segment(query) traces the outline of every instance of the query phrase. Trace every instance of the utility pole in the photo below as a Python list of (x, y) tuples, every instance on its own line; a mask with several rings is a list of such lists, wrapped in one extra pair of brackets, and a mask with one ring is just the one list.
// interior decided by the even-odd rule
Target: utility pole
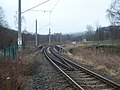
[(50, 10), (49, 19), (49, 45), (51, 45), (51, 12)]
[(51, 45), (51, 32), (49, 27), (49, 45)]
[(62, 33), (60, 33), (60, 43), (62, 46)]
[(49, 19), (49, 45), (51, 45), (51, 11), (52, 13), (51, 6), (51, 0), (50, 1), (50, 6)]
[(21, 28), (21, 0), (19, 0), (18, 5), (18, 50), (21, 51), (22, 49), (22, 41)]
[(37, 37), (37, 18), (36, 20), (36, 24), (35, 22), (36, 26), (36, 48), (38, 44), (37, 40), (38, 42)]
[(21, 0), (18, 0), (18, 50), (21, 51), (22, 49), (22, 41), (21, 28), (21, 14), (22, 14), (35, 8), (49, 1), (50, 0), (44, 1), (44, 2), (37, 5), (29, 9), (22, 12), (21, 11)]

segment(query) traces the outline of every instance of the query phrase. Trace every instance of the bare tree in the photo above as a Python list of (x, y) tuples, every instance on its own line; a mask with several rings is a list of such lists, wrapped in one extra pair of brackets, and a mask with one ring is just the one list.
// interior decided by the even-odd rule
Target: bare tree
[[(18, 29), (18, 15), (16, 10), (14, 17), (13, 15), (14, 19), (14, 24), (16, 29)], [(26, 21), (24, 16), (21, 17), (22, 22), (21, 20), (22, 24), (21, 22), (22, 29), (23, 31), (26, 30)]]
[(120, 0), (112, 0), (112, 2), (110, 6), (107, 10), (108, 15), (107, 13), (107, 15), (109, 19), (111, 24), (114, 25), (120, 25)]
[(93, 40), (95, 38), (93, 37), (94, 31), (94, 27), (91, 25), (87, 25), (86, 28), (87, 29), (86, 34), (86, 39), (89, 40)]
[(5, 19), (5, 15), (3, 10), (1, 6), (0, 8), (0, 26), (7, 27), (8, 27), (8, 23), (7, 22)]
[(112, 2), (109, 8), (108, 10), (107, 8), (107, 13), (109, 14), (107, 14), (111, 24), (113, 26), (111, 32), (110, 31), (111, 35), (111, 40), (118, 39), (119, 39), (120, 31), (117, 27), (116, 29), (116, 25), (119, 26), (120, 24), (120, 0), (112, 0)]
[(92, 25), (88, 25), (86, 26), (87, 32), (90, 36), (91, 35), (94, 33), (94, 27)]

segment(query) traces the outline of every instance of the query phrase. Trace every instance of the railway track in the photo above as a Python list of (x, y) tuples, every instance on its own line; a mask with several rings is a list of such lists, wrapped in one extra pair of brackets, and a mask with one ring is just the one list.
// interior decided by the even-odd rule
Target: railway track
[(93, 72), (71, 61), (64, 57), (58, 52), (57, 51), (54, 47), (48, 47), (44, 49), (44, 53), (47, 58), (50, 62), (58, 71), (62, 73), (62, 74), (66, 79), (67, 84), (69, 82), (70, 85), (68, 86), (71, 86), (69, 90), (120, 90), (120, 85), (116, 83), (101, 76), (100, 75)]

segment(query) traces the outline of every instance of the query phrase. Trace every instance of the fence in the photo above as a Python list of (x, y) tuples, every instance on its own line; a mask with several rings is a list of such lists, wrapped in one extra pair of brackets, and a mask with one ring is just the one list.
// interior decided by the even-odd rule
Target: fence
[(7, 60), (14, 60), (16, 56), (17, 52), (17, 46), (15, 45), (11, 45), (13, 46), (6, 47), (0, 50), (0, 61)]

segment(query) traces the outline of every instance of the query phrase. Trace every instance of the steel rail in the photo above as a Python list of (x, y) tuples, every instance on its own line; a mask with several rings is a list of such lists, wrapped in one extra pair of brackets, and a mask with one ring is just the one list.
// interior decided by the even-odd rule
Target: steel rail
[(71, 68), (66, 65), (60, 62), (53, 59), (52, 60), (52, 61), (68, 69), (69, 69)]
[(64, 57), (58, 52), (56, 52), (53, 48), (54, 52), (55, 55), (56, 53), (56, 57), (57, 55), (60, 59), (60, 57), (70, 64), (71, 64), (81, 69), (87, 73), (88, 73), (95, 77), (108, 84), (119, 89), (120, 89), (120, 85), (117, 83), (102, 76), (86, 68), (75, 63)]
[(73, 86), (78, 90), (85, 90), (77, 83), (69, 76), (60, 68), (55, 64), (49, 56), (46, 49), (44, 49), (44, 53), (46, 57), (51, 63), (53, 65), (55, 65), (53, 66), (57, 68), (56, 69), (60, 71), (66, 78), (69, 82), (70, 84), (71, 82)]
[(69, 67), (70, 67), (72, 71), (73, 70), (76, 69), (69, 64), (67, 63), (69, 62), (67, 62), (63, 59), (62, 58), (57, 56), (54, 52), (53, 49), (50, 48), (50, 50), (54, 55), (60, 59), (61, 59), (61, 61)]

